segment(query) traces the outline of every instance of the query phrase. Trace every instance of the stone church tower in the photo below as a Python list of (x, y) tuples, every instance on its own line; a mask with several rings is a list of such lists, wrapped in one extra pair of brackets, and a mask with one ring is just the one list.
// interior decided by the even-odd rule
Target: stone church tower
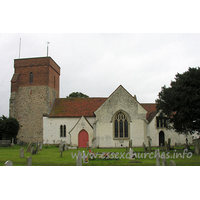
[(31, 142), (43, 142), (43, 114), (47, 114), (50, 110), (52, 104), (55, 98), (59, 98), (59, 89), (60, 67), (56, 63), (51, 57), (41, 57), (39, 58), (15, 59), (14, 62), (14, 74), (11, 81), (11, 85), (10, 108), (10, 116), (16, 118), (19, 122), (21, 126), (17, 137), (18, 141)]

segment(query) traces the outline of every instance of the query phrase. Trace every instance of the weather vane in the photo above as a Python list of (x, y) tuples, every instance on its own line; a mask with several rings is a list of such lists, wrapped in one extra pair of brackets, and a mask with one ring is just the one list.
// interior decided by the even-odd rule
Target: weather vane
[(49, 46), (48, 45), (51, 43), (47, 41), (46, 43), (47, 43), (47, 58), (48, 56)]

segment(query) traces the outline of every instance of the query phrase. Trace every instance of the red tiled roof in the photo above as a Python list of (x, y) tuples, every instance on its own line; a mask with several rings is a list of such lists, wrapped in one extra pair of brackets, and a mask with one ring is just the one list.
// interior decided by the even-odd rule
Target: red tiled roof
[(141, 106), (149, 112), (146, 114), (146, 119), (150, 122), (154, 117), (157, 113), (156, 104), (154, 103), (141, 103)]
[(83, 116), (87, 117), (91, 117), (95, 116), (94, 113), (107, 99), (108, 98), (56, 98), (50, 113), (48, 117), (79, 117)]
[[(88, 117), (93, 117), (95, 116), (94, 113), (108, 98), (56, 98), (54, 102), (53, 106), (48, 117), (79, 117), (83, 116)], [(157, 113), (156, 108), (156, 104), (154, 103), (141, 103), (140, 105), (149, 112), (147, 113), (146, 118), (146, 119), (150, 122), (156, 114)]]

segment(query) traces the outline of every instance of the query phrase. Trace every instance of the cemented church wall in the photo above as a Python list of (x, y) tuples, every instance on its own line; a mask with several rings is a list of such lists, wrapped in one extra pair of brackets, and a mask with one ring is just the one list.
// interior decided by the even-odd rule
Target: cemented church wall
[[(148, 137), (149, 136), (150, 136), (152, 140), (151, 141), (151, 145), (154, 146), (159, 146), (159, 134), (162, 130), (164, 132), (165, 140), (166, 141), (168, 142), (169, 137), (171, 140), (171, 145), (175, 146), (175, 143), (179, 143), (184, 144), (186, 143), (186, 136), (183, 134), (179, 134), (173, 130), (167, 130), (167, 129), (163, 127), (164, 128), (157, 128), (156, 119), (156, 115), (151, 122), (149, 124), (147, 128)], [(188, 143), (192, 143), (192, 136), (189, 135), (187, 138), (188, 138)], [(145, 143), (146, 145), (148, 144), (146, 143)], [(158, 117), (158, 114), (157, 115)]]

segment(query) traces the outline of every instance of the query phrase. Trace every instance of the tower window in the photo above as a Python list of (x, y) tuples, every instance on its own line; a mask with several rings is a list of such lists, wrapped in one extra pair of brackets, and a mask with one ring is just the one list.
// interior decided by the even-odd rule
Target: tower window
[(30, 76), (30, 83), (33, 83), (33, 73), (31, 71)]

